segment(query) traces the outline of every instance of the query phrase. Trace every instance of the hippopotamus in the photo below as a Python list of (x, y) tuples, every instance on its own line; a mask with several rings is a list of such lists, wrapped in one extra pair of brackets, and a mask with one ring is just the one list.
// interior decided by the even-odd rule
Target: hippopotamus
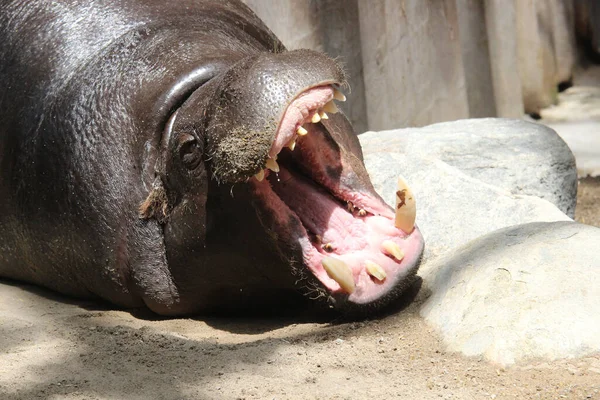
[(372, 312), (395, 300), (414, 280), (423, 249), (423, 237), (415, 225), (411, 190), (399, 187), (397, 212), (373, 190), (355, 131), (338, 107), (348, 90), (343, 68), (322, 52), (287, 49), (248, 7), (236, 0), (209, 0), (4, 0), (0, 6), (0, 252), (0, 277), (32, 283), (73, 297), (102, 299), (122, 309), (146, 307), (156, 313), (169, 316), (233, 310), (255, 304), (279, 304), (284, 298), (305, 296), (322, 305), (350, 313)]

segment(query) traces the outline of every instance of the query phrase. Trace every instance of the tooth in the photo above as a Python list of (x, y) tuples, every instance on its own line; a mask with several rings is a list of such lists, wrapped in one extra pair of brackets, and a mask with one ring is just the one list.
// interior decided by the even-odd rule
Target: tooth
[(301, 136), (303, 136), (307, 134), (308, 134), (308, 132), (304, 127), (300, 126), (297, 130), (297, 134)]
[(311, 120), (312, 123), (318, 123), (321, 119), (321, 118), (318, 112), (315, 112), (312, 117)]
[(328, 115), (323, 111), (322, 111), (319, 113), (322, 120), (325, 120), (329, 119)]
[(331, 243), (327, 243), (322, 247), (325, 251), (330, 252), (334, 251), (333, 250), (333, 245)]
[(346, 263), (341, 260), (331, 257), (325, 257), (321, 262), (323, 266), (329, 277), (336, 281), (345, 292), (349, 293), (353, 293), (355, 289), (355, 285), (353, 275), (351, 270)]
[(294, 150), (296, 145), (296, 141), (295, 138), (292, 138), (288, 144), (286, 146), (292, 151)]
[(367, 213), (364, 209), (360, 209), (358, 213), (359, 216), (363, 217), (367, 215)]
[(276, 173), (280, 171), (280, 170), (279, 166), (276, 160), (271, 158), (268, 158), (266, 162), (266, 167)]
[(344, 101), (346, 101), (346, 99), (345, 95), (338, 90), (336, 89), (334, 89), (334, 97), (335, 99), (343, 102)]
[(352, 213), (354, 212), (354, 208), (355, 208), (352, 202), (351, 201), (347, 201), (347, 208), (348, 212)]
[(384, 269), (379, 265), (369, 260), (368, 259), (365, 263), (366, 270), (368, 274), (374, 277), (380, 281), (384, 281), (387, 276), (387, 275)]
[(414, 228), (416, 216), (416, 202), (413, 194), (405, 180), (401, 176), (398, 179), (398, 189), (396, 193), (396, 203), (395, 222), (395, 226), (407, 233), (411, 233)]
[(263, 169), (262, 169), (254, 176), (258, 181), (262, 181), (264, 179), (265, 175), (265, 173)]
[(324, 111), (329, 113), (334, 114), (338, 112), (339, 111), (337, 107), (333, 101), (330, 101), (324, 105), (323, 108)]
[(399, 261), (403, 259), (404, 255), (404, 253), (398, 244), (390, 240), (384, 240), (382, 243), (382, 248), (384, 252), (392, 256), (397, 260)]

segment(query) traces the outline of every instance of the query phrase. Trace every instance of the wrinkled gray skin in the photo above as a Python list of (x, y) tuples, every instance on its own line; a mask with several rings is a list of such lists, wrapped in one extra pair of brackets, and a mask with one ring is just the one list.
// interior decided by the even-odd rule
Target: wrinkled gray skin
[[(35, 283), (72, 296), (88, 298), (100, 297), (122, 307), (144, 306), (164, 316), (233, 308), (260, 299), (273, 303), (276, 296), (320, 285), (311, 275), (290, 266), (302, 256), (293, 243), (277, 243), (266, 234), (254, 200), (247, 180), (263, 166), (281, 114), (294, 96), (307, 88), (324, 83), (344, 84), (344, 74), (336, 63), (322, 54), (308, 51), (285, 52), (280, 42), (248, 8), (237, 1), (165, 0), (4, 0), (0, 6), (0, 121), (0, 276)], [(357, 187), (372, 191), (355, 136), (343, 115), (335, 115), (327, 122), (332, 145), (357, 168), (356, 176), (344, 178)]]

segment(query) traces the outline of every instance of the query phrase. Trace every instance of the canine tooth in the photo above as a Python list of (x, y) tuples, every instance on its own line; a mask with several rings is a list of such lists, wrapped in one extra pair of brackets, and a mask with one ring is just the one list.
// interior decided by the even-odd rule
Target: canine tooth
[(268, 158), (266, 162), (266, 167), (276, 173), (280, 171), (280, 168), (276, 160), (271, 158)]
[(318, 112), (315, 112), (312, 117), (311, 120), (312, 123), (318, 123), (321, 119), (321, 118)]
[(296, 141), (295, 138), (292, 138), (288, 144), (286, 146), (292, 151), (294, 150), (296, 145)]
[(404, 255), (404, 253), (398, 244), (390, 240), (384, 240), (382, 243), (382, 248), (384, 252), (392, 256), (399, 261), (403, 259)]
[(351, 201), (347, 201), (347, 208), (348, 212), (352, 213), (354, 212), (354, 208), (355, 208), (352, 202)]
[(262, 169), (254, 176), (258, 181), (262, 181), (264, 179), (265, 175), (265, 173), (263, 169)]
[(339, 111), (337, 107), (333, 101), (331, 100), (323, 106), (323, 110), (326, 112), (333, 114), (337, 113)]
[(396, 195), (395, 226), (407, 233), (411, 233), (414, 228), (416, 216), (416, 202), (413, 194), (405, 180), (401, 176), (398, 179), (398, 189)]
[(301, 136), (303, 136), (307, 134), (308, 134), (308, 132), (304, 127), (300, 126), (297, 130), (297, 134)]
[(343, 93), (336, 89), (334, 89), (334, 99), (341, 101), (346, 101), (346, 97)]
[(353, 293), (355, 289), (355, 285), (353, 275), (351, 270), (346, 263), (341, 260), (331, 257), (325, 257), (321, 262), (325, 270), (329, 277), (336, 281), (345, 292), (349, 293)]
[(367, 213), (364, 209), (360, 209), (358, 213), (359, 216), (363, 217), (367, 215)]
[(319, 114), (322, 120), (326, 120), (329, 119), (328, 115), (323, 111), (322, 110)]
[(380, 281), (384, 281), (387, 276), (387, 275), (384, 269), (379, 265), (369, 260), (368, 259), (365, 263), (366, 270), (368, 274), (374, 277)]

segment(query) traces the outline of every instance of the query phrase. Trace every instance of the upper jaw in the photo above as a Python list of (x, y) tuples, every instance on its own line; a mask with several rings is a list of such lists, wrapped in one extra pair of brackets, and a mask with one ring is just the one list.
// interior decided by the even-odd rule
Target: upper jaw
[[(221, 183), (241, 183), (264, 168), (264, 162), (269, 153), (273, 156), (278, 154), (271, 149), (273, 143), (277, 141), (276, 134), (285, 111), (291, 103), (310, 88), (330, 84), (342, 85), (345, 81), (344, 73), (337, 63), (323, 54), (313, 51), (301, 50), (282, 53), (264, 53), (256, 54), (241, 60), (217, 77), (214, 84), (215, 90), (210, 101), (209, 108), (204, 113), (207, 117), (205, 129), (207, 157), (213, 178)], [(287, 143), (280, 143), (280, 147), (284, 147)]]
[(345, 182), (357, 182), (356, 173), (347, 161), (347, 157), (320, 120), (339, 117), (331, 115), (336, 110), (326, 105), (334, 99), (343, 99), (343, 95), (330, 86), (322, 86), (307, 91), (292, 103), (283, 117), (263, 168), (249, 181), (258, 200), (258, 206), (263, 214), (270, 214), (269, 223), (263, 222), (264, 228), (276, 239), (279, 249), (301, 248), (303, 266), (317, 280), (309, 279), (313, 286), (304, 288), (312, 293), (320, 292), (338, 307), (348, 310), (374, 304), (380, 306), (396, 297), (404, 285), (416, 272), (423, 249), (423, 239), (414, 222), (402, 225), (404, 230), (395, 227), (395, 213), (370, 188), (370, 183), (362, 185), (366, 190), (350, 188)]

